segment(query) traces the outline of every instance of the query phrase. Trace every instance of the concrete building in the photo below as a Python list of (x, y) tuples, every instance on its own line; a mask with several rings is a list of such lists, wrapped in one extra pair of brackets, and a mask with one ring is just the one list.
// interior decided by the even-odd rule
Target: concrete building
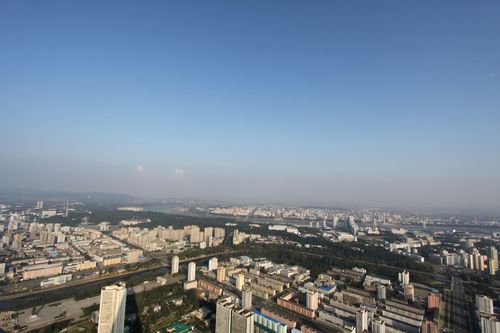
[(193, 262), (189, 262), (188, 265), (187, 281), (193, 281), (195, 280), (196, 268), (196, 264)]
[(174, 256), (172, 257), (171, 268), (171, 274), (175, 274), (179, 272), (179, 258), (178, 256)]
[(191, 226), (190, 235), (190, 242), (193, 243), (198, 243), (201, 241), (200, 236), (200, 230), (198, 226)]
[(139, 261), (139, 258), (143, 256), (143, 251), (141, 250), (130, 250), (127, 254), (127, 263), (135, 263)]
[(493, 259), (489, 259), (488, 264), (488, 270), (490, 275), (496, 275), (496, 271), (498, 269), (494, 266), (498, 266), (498, 263)]
[(494, 317), (488, 316), (490, 317), (481, 317), (480, 321), (481, 333), (500, 333), (500, 321), (497, 321)]
[(24, 281), (32, 279), (37, 279), (39, 278), (52, 276), (61, 274), (63, 269), (62, 264), (59, 263), (55, 264), (46, 264), (34, 265), (28, 266), (23, 269), (22, 276)]
[(494, 313), (493, 300), (490, 298), (486, 296), (482, 295), (476, 295), (476, 308), (480, 314), (492, 314)]
[(440, 306), (441, 302), (441, 298), (439, 294), (437, 293), (429, 293), (427, 299), (427, 306), (429, 310), (434, 309), (438, 309)]
[(372, 333), (385, 333), (386, 329), (386, 325), (384, 321), (380, 319), (375, 319), (371, 321), (372, 329)]
[(101, 292), (99, 314), (98, 333), (123, 333), (124, 331), (125, 316), (126, 296), (127, 290), (124, 282), (120, 282), (113, 285), (102, 288)]
[(232, 313), (233, 309), (235, 309), (235, 304), (231, 302), (230, 298), (226, 298), (218, 301), (216, 307), (216, 322), (215, 333), (231, 333)]
[(406, 300), (409, 301), (414, 302), (415, 298), (415, 289), (413, 285), (412, 284), (408, 284), (404, 286), (404, 295)]
[(209, 271), (213, 271), (213, 270), (217, 269), (218, 264), (218, 260), (215, 256), (214, 258), (211, 258), (208, 262), (208, 269)]
[(231, 300), (230, 298), (226, 298), (217, 302), (215, 326), (215, 333), (254, 333), (254, 319), (253, 312), (237, 307)]
[(207, 247), (212, 247), (213, 243), (213, 228), (211, 227), (205, 227), (204, 232), (204, 240), (206, 243)]
[(368, 312), (365, 310), (361, 310), (361, 309), (357, 311), (356, 316), (356, 333), (363, 333), (368, 331)]
[(398, 281), (402, 284), (400, 285), (404, 286), (410, 283), (410, 275), (408, 271), (404, 270), (403, 272), (399, 273), (398, 274)]
[(222, 282), (225, 281), (225, 267), (221, 266), (217, 268), (217, 280), (218, 282)]
[(299, 299), (297, 294), (293, 292), (288, 292), (288, 293), (278, 298), (277, 303), (280, 306), (291, 311), (310, 318), (316, 318), (316, 311), (309, 309), (305, 306), (300, 304), (297, 302)]
[(235, 278), (235, 286), (238, 290), (242, 290), (244, 283), (244, 275), (242, 273), (238, 273)]
[(318, 292), (310, 292), (310, 291), (306, 293), (306, 307), (309, 309), (314, 311), (318, 309), (319, 301), (319, 296)]
[(252, 290), (250, 286), (246, 285), (243, 287), (242, 294), (242, 299), (241, 304), (243, 308), (247, 310), (251, 310), (252, 308)]
[(377, 288), (377, 300), (381, 301), (385, 301), (386, 297), (386, 287), (383, 285), (378, 285)]
[(219, 297), (222, 295), (223, 291), (223, 289), (205, 280), (201, 279), (199, 279), (198, 282), (198, 288), (200, 288), (206, 291), (210, 294), (217, 296), (215, 297)]
[(234, 309), (232, 312), (231, 333), (254, 333), (254, 317), (252, 312), (244, 309)]
[(490, 258), (494, 260), (495, 260), (496, 264), (497, 262), (496, 269), (498, 269), (498, 252), (495, 246), (491, 246), (490, 249)]
[(253, 311), (254, 317), (254, 327), (255, 333), (287, 333), (287, 325), (258, 311)]

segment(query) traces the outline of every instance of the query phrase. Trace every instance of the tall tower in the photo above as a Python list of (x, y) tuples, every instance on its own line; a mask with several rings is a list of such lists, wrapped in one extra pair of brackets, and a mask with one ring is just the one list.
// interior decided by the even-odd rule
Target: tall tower
[(231, 333), (231, 326), (232, 312), (235, 307), (235, 305), (231, 302), (229, 298), (221, 300), (217, 302), (216, 309), (216, 324), (215, 333)]
[(217, 280), (218, 282), (222, 282), (225, 281), (225, 267), (221, 266), (220, 265), (217, 269)]
[(101, 290), (99, 314), (98, 333), (123, 333), (124, 331), (125, 316), (126, 296), (127, 290), (124, 282), (119, 282), (110, 286), (103, 287)]
[(244, 283), (244, 275), (242, 273), (238, 273), (235, 278), (235, 286), (238, 290), (242, 290)]
[(386, 287), (383, 285), (381, 284), (377, 286), (377, 300), (381, 301), (386, 299)]
[(69, 200), (67, 200), (66, 208), (65, 213), (65, 217), (68, 217), (69, 207)]
[(190, 238), (190, 242), (193, 243), (199, 243), (200, 241), (200, 228), (197, 226), (191, 226)]
[(363, 333), (368, 331), (368, 312), (365, 310), (358, 310), (356, 313), (356, 333)]
[(406, 270), (402, 271), (404, 272), (398, 273), (398, 279), (401, 284), (403, 287), (410, 283), (410, 275), (408, 271)]
[(314, 311), (318, 309), (319, 298), (318, 293), (319, 292), (307, 292), (306, 295), (306, 304), (307, 308)]
[(412, 284), (408, 284), (404, 286), (404, 295), (405, 299), (409, 301), (414, 302), (414, 287)]
[(172, 257), (171, 268), (171, 274), (174, 274), (178, 273), (179, 269), (179, 258), (178, 256), (174, 256)]
[(217, 269), (218, 264), (218, 260), (217, 257), (215, 257), (211, 258), (208, 262), (208, 269), (209, 271), (213, 271), (213, 270)]
[(241, 304), (243, 308), (247, 310), (251, 310), (252, 308), (252, 291), (250, 287), (251, 286), (246, 285), (243, 287), (242, 294), (242, 300)]
[(498, 270), (499, 266), (498, 257), (498, 252), (495, 246), (491, 246), (490, 249), (490, 260), (494, 261), (492, 267), (494, 271)]
[(232, 311), (231, 326), (231, 332), (246, 333), (254, 333), (254, 316), (252, 312), (244, 309), (236, 309)]
[(187, 281), (193, 281), (195, 280), (196, 264), (193, 262), (189, 262), (188, 266)]
[(385, 322), (381, 319), (374, 319), (372, 322), (372, 332), (375, 333), (385, 333), (385, 329), (386, 327)]

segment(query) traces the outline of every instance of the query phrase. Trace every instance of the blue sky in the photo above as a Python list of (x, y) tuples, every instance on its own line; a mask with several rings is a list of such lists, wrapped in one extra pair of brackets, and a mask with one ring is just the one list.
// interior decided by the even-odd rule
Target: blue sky
[(340, 206), (424, 207), (499, 210), (500, 194), (500, 3), (496, 1), (394, 1), (387, 1), (69, 1), (0, 1), (0, 110), (3, 127), (0, 133), (0, 186), (79, 191), (112, 191), (140, 195), (266, 202), (317, 203)]

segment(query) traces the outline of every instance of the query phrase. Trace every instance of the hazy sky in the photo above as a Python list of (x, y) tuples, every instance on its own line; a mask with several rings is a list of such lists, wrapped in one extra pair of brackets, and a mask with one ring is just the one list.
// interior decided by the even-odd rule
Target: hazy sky
[(500, 2), (496, 1), (185, 1), (0, 1), (0, 186), (71, 191), (110, 191), (139, 195), (231, 200), (318, 203), (339, 206), (431, 207), (500, 210)]

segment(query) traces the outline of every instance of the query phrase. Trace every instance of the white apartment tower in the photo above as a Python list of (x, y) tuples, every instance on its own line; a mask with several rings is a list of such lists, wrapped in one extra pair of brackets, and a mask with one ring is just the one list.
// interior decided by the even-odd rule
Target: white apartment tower
[(319, 297), (318, 292), (314, 292), (308, 291), (306, 294), (306, 304), (307, 308), (314, 311), (318, 309), (319, 299)]
[(386, 287), (383, 285), (381, 284), (377, 286), (377, 300), (381, 301), (386, 299)]
[(490, 298), (484, 295), (476, 295), (476, 306), (477, 310), (479, 313), (488, 314), (492, 314), (494, 313), (493, 300)]
[(179, 272), (179, 258), (178, 256), (174, 256), (172, 257), (171, 268), (171, 274), (175, 274)]
[(254, 316), (252, 312), (244, 309), (233, 309), (232, 313), (231, 324), (231, 333), (254, 333)]
[(498, 256), (498, 252), (495, 246), (491, 246), (490, 249), (490, 261), (493, 261), (492, 265), (493, 271), (494, 273), (499, 267)]
[(244, 283), (244, 275), (242, 273), (238, 273), (235, 278), (235, 286), (238, 290), (242, 290)]
[(368, 331), (368, 312), (365, 310), (358, 310), (356, 313), (356, 333), (363, 333)]
[(193, 262), (189, 262), (188, 266), (187, 281), (193, 281), (195, 280), (196, 264)]
[(222, 282), (225, 281), (225, 267), (221, 266), (220, 265), (217, 269), (217, 280), (218, 282)]
[(400, 285), (405, 286), (410, 283), (410, 275), (408, 271), (404, 270), (403, 272), (399, 273), (398, 274), (398, 281), (402, 284)]
[(216, 324), (215, 333), (231, 333), (231, 329), (232, 311), (235, 307), (235, 304), (231, 302), (232, 301), (228, 298), (221, 300), (217, 302), (216, 309)]
[(98, 329), (98, 333), (124, 333), (125, 314), (126, 298), (127, 290), (124, 282), (120, 282), (118, 283), (104, 287), (101, 290)]
[(218, 265), (218, 259), (215, 257), (211, 258), (208, 262), (208, 270), (211, 271), (216, 270)]
[(252, 291), (250, 287), (251, 286), (246, 285), (243, 287), (242, 294), (242, 300), (241, 304), (243, 308), (247, 310), (251, 310), (252, 308)]
[(374, 319), (372, 322), (372, 333), (385, 333), (386, 331), (386, 326), (384, 321), (380, 319)]

